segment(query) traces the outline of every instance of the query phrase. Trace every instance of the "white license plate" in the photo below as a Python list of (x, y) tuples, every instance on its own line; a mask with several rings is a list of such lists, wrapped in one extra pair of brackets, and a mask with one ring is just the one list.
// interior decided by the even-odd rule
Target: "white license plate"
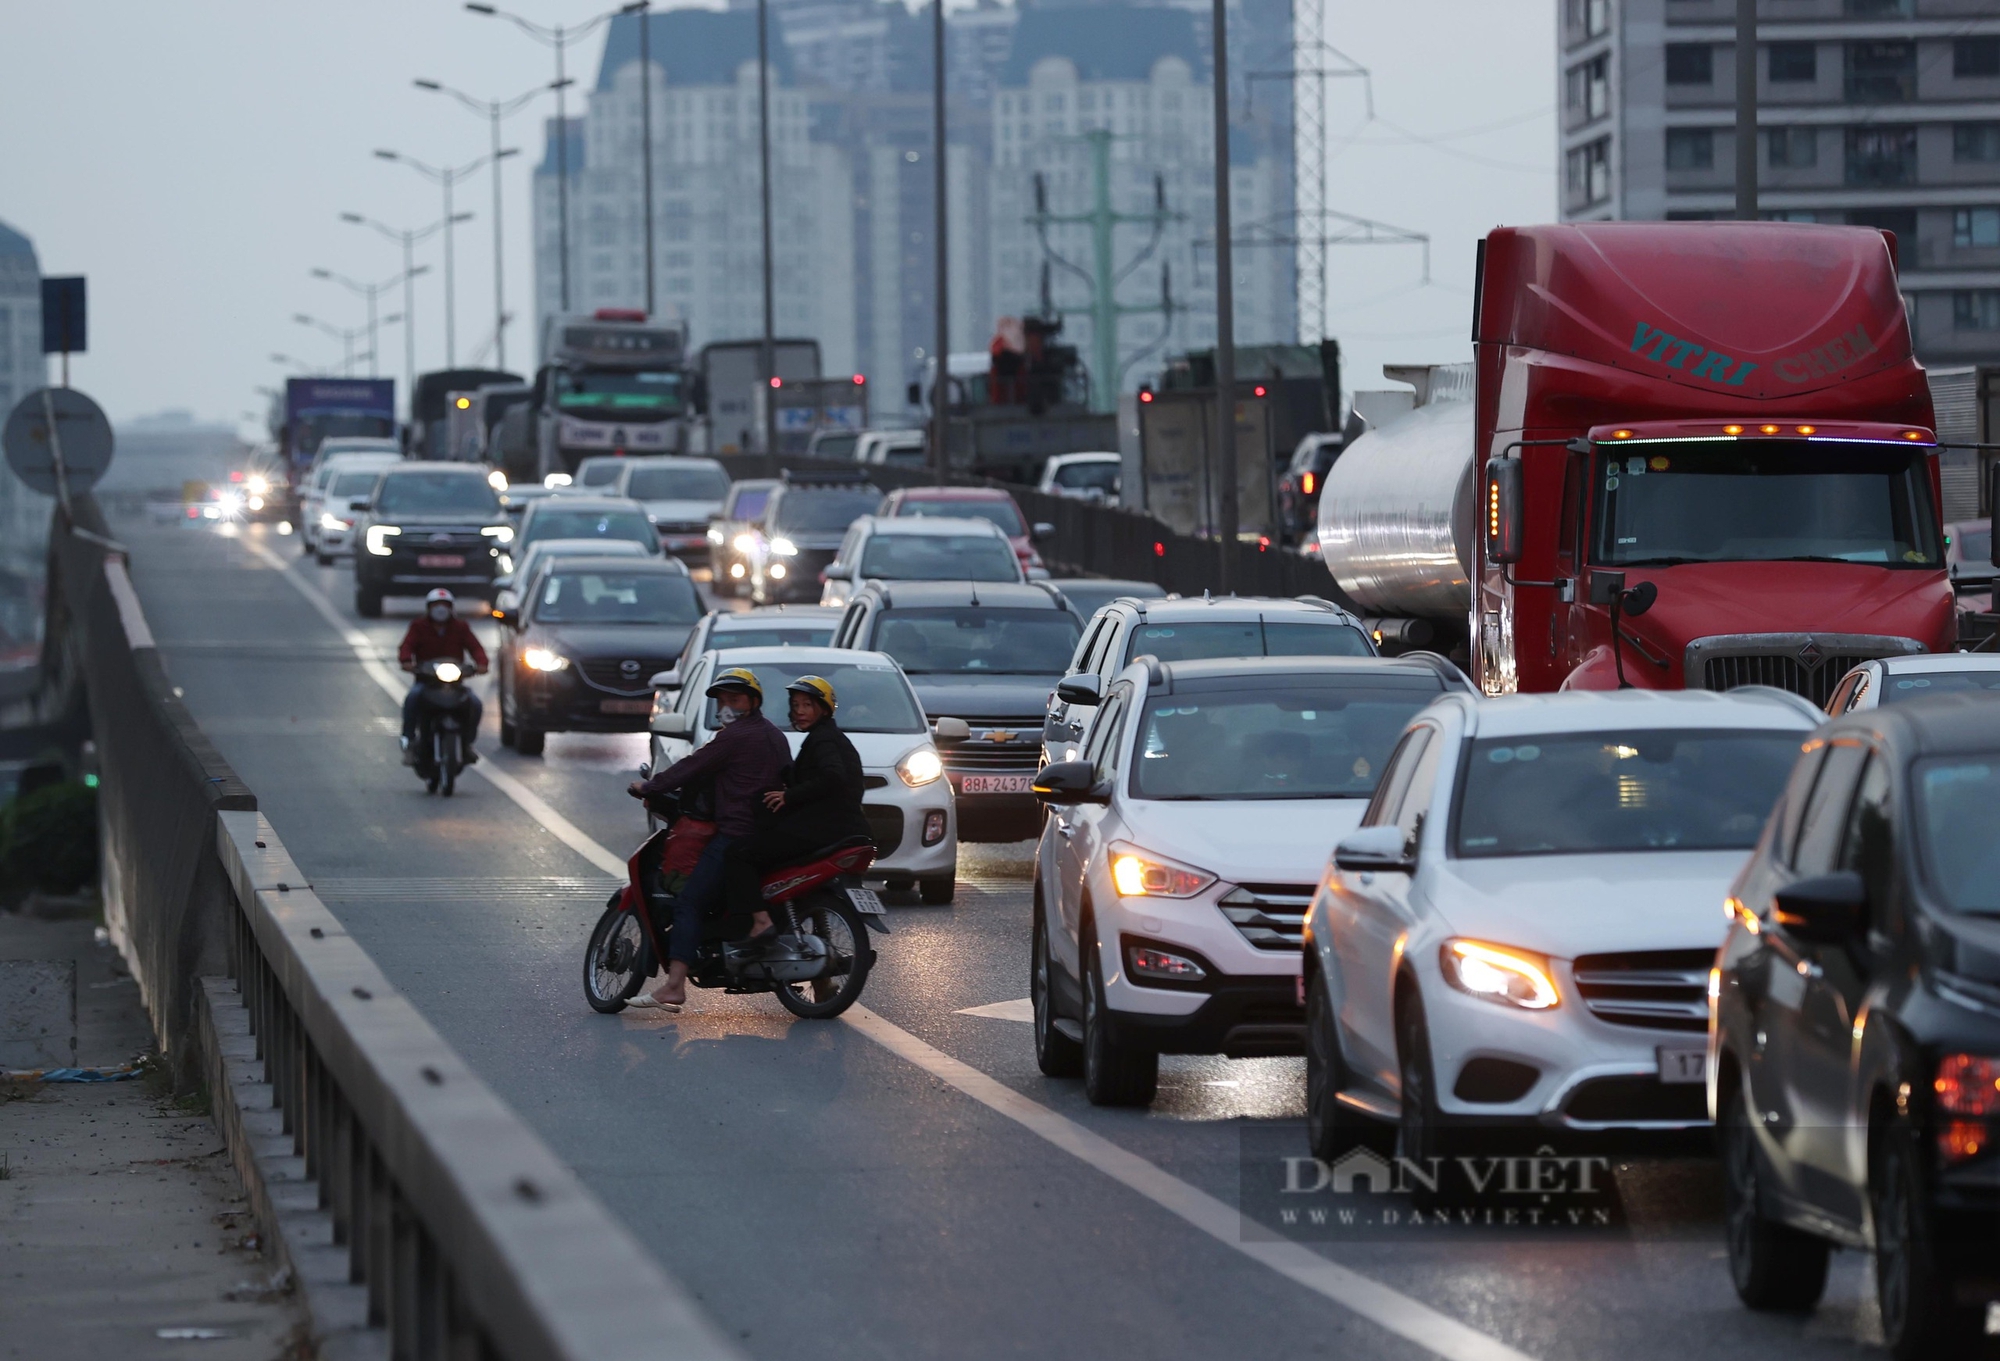
[(850, 888), (846, 891), (852, 905), (863, 914), (872, 915), (886, 915), (886, 909), (880, 898), (874, 891), (863, 888)]
[(601, 712), (609, 714), (633, 715), (650, 714), (652, 707), (652, 701), (648, 699), (608, 699), (600, 702)]
[(1664, 1084), (1692, 1084), (1704, 1082), (1706, 1075), (1706, 1047), (1682, 1047), (1660, 1046), (1656, 1049), (1660, 1081)]
[(464, 556), (456, 554), (424, 554), (418, 556), (418, 567), (423, 568), (462, 568), (466, 565)]
[(966, 775), (961, 778), (960, 793), (968, 794), (1030, 793), (1032, 789), (1032, 775)]

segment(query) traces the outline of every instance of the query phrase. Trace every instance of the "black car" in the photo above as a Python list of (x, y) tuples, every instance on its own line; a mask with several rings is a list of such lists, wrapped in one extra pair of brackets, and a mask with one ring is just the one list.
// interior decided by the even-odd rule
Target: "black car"
[(882, 499), (880, 491), (856, 474), (818, 473), (809, 481), (788, 479), (772, 492), (759, 530), (753, 532), (745, 557), (749, 594), (758, 605), (789, 601), (817, 602), (822, 594), (821, 572), (831, 563), (849, 526), (857, 518), (874, 512)]
[(541, 753), (548, 731), (644, 732), (654, 702), (650, 677), (672, 666), (703, 610), (685, 566), (676, 560), (623, 557), (562, 557), (540, 571), (518, 608), (499, 611), (504, 628), (495, 659), (502, 743), (528, 756)]
[(747, 479), (733, 482), (721, 508), (707, 527), (712, 592), (718, 595), (739, 595), (747, 591), (748, 570), (745, 553), (751, 535), (757, 531), (771, 494), (781, 483), (775, 479)]
[(1955, 695), (1847, 714), (1808, 739), (1760, 842), (1726, 901), (1733, 922), (1711, 979), (1710, 1102), (1722, 1145), (1729, 1262), (1738, 1294), (1753, 1309), (1806, 1310), (1822, 1293), (1831, 1246), (1873, 1250), (1882, 1330), (1898, 1361), (1970, 1354), (2000, 1298), (2000, 955), (2000, 704), (1985, 696)]
[(477, 465), (415, 462), (385, 470), (370, 499), (357, 507), (355, 570), (355, 610), (364, 618), (380, 617), (385, 596), (422, 596), (438, 586), (486, 596), (516, 533), (483, 470)]
[(954, 792), (961, 841), (1010, 841), (1038, 835), (1043, 811), (1031, 788), (1039, 766), (1044, 705), (1076, 648), (1083, 624), (1049, 583), (894, 582), (870, 581), (851, 599), (835, 633), (832, 646), (885, 652), (903, 668), (933, 722), (946, 717), (961, 718), (971, 730), (968, 739), (941, 747), (940, 754)]

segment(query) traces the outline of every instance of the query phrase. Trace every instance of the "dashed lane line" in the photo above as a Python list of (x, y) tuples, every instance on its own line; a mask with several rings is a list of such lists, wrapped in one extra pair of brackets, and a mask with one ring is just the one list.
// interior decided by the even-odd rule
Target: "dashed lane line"
[[(927, 1043), (866, 1008), (856, 1004), (841, 1019), (866, 1038), (1165, 1209), (1208, 1236), (1328, 1300), (1449, 1361), (1534, 1361), (1522, 1352), (1411, 1297), (1295, 1243), (1245, 1240), (1240, 1211), (1162, 1168)], [(346, 641), (371, 677), (399, 704), (406, 688), (380, 660), (366, 635), (352, 628), (324, 592), (290, 571), (290, 564), (262, 545), (245, 542), (245, 548), (282, 574)], [(608, 874), (623, 875), (626, 865), (511, 776), (483, 765), (472, 767), (548, 831)]]

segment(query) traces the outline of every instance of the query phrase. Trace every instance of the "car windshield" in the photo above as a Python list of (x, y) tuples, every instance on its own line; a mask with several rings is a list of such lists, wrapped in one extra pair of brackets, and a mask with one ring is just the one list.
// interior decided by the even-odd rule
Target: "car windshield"
[(336, 476), (328, 493), (330, 496), (351, 498), (368, 496), (382, 475), (377, 471), (340, 473)]
[(781, 531), (810, 532), (844, 531), (857, 517), (873, 513), (879, 504), (881, 494), (870, 488), (863, 490), (821, 490), (802, 493), (790, 491), (779, 500), (774, 528)]
[(845, 433), (823, 434), (815, 438), (811, 451), (814, 457), (833, 459), (851, 459), (859, 437), (858, 433)]
[(730, 508), (729, 513), (732, 518), (745, 521), (754, 520), (762, 514), (770, 496), (770, 491), (767, 487), (740, 490), (736, 495), (734, 503)]
[(480, 515), (499, 516), (500, 508), (493, 490), (482, 475), (475, 473), (441, 472), (401, 472), (383, 476), (375, 510), (378, 516), (385, 518), (426, 514)]
[(890, 654), (910, 674), (966, 673), (1062, 676), (1082, 632), (1078, 619), (1067, 610), (969, 607), (890, 609), (880, 615), (872, 649)]
[(727, 494), (728, 477), (720, 468), (697, 466), (690, 467), (648, 466), (633, 468), (627, 479), (625, 494), (640, 501), (684, 500), (718, 502)]
[(624, 465), (622, 458), (587, 459), (579, 469), (575, 477), (575, 485), (586, 487), (605, 487), (615, 482)]
[(542, 502), (534, 507), (522, 537), (522, 547), (542, 539), (571, 538), (580, 539), (601, 538), (620, 539), (638, 543), (651, 550), (658, 543), (656, 531), (643, 513), (636, 510), (587, 510), (563, 508), (553, 502)]
[(2000, 754), (1932, 758), (1919, 764), (1915, 771), (1917, 830), (1928, 880), (1948, 905), (1958, 911), (1988, 914), (2000, 913)]
[(613, 370), (571, 372), (557, 370), (557, 404), (561, 410), (598, 413), (677, 411), (682, 405), (681, 374), (677, 372), (636, 372)]
[(1770, 561), (1839, 561), (1902, 568), (1934, 568), (1940, 565), (1941, 545), (1927, 477), (1927, 449), (1790, 442), (1674, 442), (1600, 451), (1596, 465), (1595, 561), (1609, 565), (1669, 565), (1687, 562)]
[(1136, 798), (1193, 801), (1366, 798), (1372, 794), (1383, 766), (1408, 719), (1440, 693), (1440, 683), (1431, 677), (1373, 677), (1350, 679), (1296, 678), (1277, 684), (1249, 677), (1227, 689), (1156, 696), (1148, 700), (1132, 765), (1130, 792)]
[(569, 571), (556, 570), (547, 575), (540, 592), (534, 615), (536, 622), (653, 625), (693, 624), (704, 611), (691, 583), (685, 576), (660, 572)]
[(1108, 493), (1116, 490), (1121, 471), (1121, 462), (1103, 461), (1074, 463), (1059, 467), (1054, 473), (1053, 485), (1070, 490), (1100, 490)]
[(856, 577), (892, 580), (959, 580), (993, 582), (1016, 582), (1022, 579), (1018, 560), (1010, 544), (999, 538), (980, 535), (940, 534), (877, 534), (869, 536), (856, 569)]
[(1799, 752), (1800, 734), (1731, 730), (1644, 730), (1483, 739), (1474, 741), (1454, 813), (1454, 854), (1462, 858), (1665, 850), (1747, 849), (1753, 846)]
[(1009, 537), (1020, 537), (1027, 534), (1020, 515), (1011, 500), (968, 499), (962, 500), (930, 499), (909, 499), (900, 503), (896, 512), (899, 517), (938, 517), (983, 519), (993, 524)]
[(1373, 656), (1367, 638), (1353, 626), (1337, 622), (1313, 623), (1251, 619), (1238, 621), (1205, 621), (1164, 624), (1142, 624), (1132, 630), (1124, 661), (1150, 654), (1165, 662), (1244, 656)]
[(1883, 681), (1878, 703), (1889, 704), (1960, 691), (1987, 692), (2000, 692), (2000, 670), (1968, 670), (1964, 671), (1929, 671), (1919, 674), (1904, 675), (1888, 674)]
[[(847, 664), (819, 662), (749, 664), (763, 689), (767, 709), (783, 715), (786, 686), (802, 675), (818, 675), (834, 687), (837, 701), (836, 718), (840, 728), (849, 733), (925, 733), (926, 720), (906, 680), (893, 664), (878, 662)], [(704, 725), (712, 729), (716, 727), (716, 701), (709, 699), (705, 708)]]
[(742, 626), (717, 627), (709, 638), (706, 650), (776, 646), (825, 646), (831, 642), (834, 620), (822, 625), (747, 624)]

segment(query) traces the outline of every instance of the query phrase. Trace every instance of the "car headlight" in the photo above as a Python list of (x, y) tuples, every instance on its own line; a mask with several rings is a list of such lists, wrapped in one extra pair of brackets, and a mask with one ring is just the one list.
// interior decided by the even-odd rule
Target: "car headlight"
[(261, 497), (269, 493), (270, 487), (268, 479), (260, 475), (253, 475), (246, 479), (246, 490), (253, 496)]
[(505, 492), (509, 484), (505, 473), (498, 470), (490, 472), (487, 480), (489, 485), (496, 491)]
[(497, 569), (500, 575), (511, 575), (515, 569), (515, 563), (510, 554), (500, 552), (498, 556)]
[(550, 473), (543, 478), (543, 485), (550, 490), (571, 485), (572, 481), (571, 475), (567, 473)]
[(1454, 939), (1440, 945), (1440, 965), (1447, 982), (1462, 991), (1482, 999), (1531, 1010), (1553, 1009), (1560, 1001), (1544, 956), (1470, 940)]
[(438, 681), (448, 684), (457, 682), (463, 674), (461, 669), (456, 663), (445, 661), (437, 664), (434, 669), (434, 675)]
[(365, 536), (367, 550), (373, 555), (388, 556), (393, 550), (386, 541), (391, 537), (400, 536), (401, 532), (399, 527), (383, 525), (370, 525)]
[(482, 535), (496, 540), (498, 544), (504, 546), (512, 543), (515, 536), (515, 531), (511, 526), (505, 525), (484, 526), (480, 531)]
[(524, 651), (522, 660), (529, 668), (545, 672), (554, 672), (566, 669), (570, 664), (569, 659), (548, 649), (540, 647), (530, 647)]
[(718, 528), (711, 526), (706, 532), (706, 538), (710, 543), (720, 545), (723, 541), (722, 531)]
[(920, 787), (936, 781), (943, 775), (944, 768), (940, 757), (932, 747), (924, 746), (910, 751), (897, 764), (896, 769), (900, 778), (910, 787)]
[(776, 537), (771, 540), (770, 547), (773, 554), (783, 557), (792, 557), (797, 555), (798, 549), (795, 543), (785, 537)]
[(737, 534), (731, 542), (731, 547), (738, 553), (749, 553), (754, 546), (754, 537), (747, 532)]
[(233, 492), (226, 492), (216, 496), (218, 514), (223, 518), (232, 518), (241, 512), (243, 505), (243, 500), (241, 496)]
[(351, 522), (339, 518), (330, 512), (323, 512), (319, 519), (319, 525), (323, 530), (336, 531), (341, 531), (351, 528)]
[(1142, 897), (1185, 898), (1194, 896), (1216, 881), (1216, 876), (1205, 871), (1175, 863), (1125, 844), (1114, 842), (1111, 848), (1113, 856), (1111, 866), (1114, 887), (1121, 897)]

